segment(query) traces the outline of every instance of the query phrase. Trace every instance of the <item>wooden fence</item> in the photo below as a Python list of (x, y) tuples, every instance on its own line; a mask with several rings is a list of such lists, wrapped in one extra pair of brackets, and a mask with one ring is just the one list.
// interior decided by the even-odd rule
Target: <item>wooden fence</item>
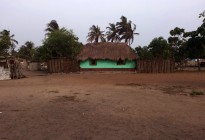
[(72, 60), (63, 58), (64, 59), (53, 59), (49, 60), (47, 64), (48, 66), (48, 72), (51, 73), (63, 73), (76, 72), (80, 70), (80, 68), (79, 64), (76, 60)]
[(137, 71), (140, 73), (167, 73), (174, 72), (175, 68), (174, 70), (175, 64), (173, 60), (138, 60), (137, 63)]

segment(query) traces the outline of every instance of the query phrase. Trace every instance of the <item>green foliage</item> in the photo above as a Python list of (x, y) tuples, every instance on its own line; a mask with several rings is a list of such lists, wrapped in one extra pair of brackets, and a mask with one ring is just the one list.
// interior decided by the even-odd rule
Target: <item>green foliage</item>
[(17, 42), (14, 38), (14, 35), (12, 35), (14, 34), (10, 35), (10, 31), (6, 30), (4, 30), (0, 32), (0, 55), (4, 55), (5, 56), (11, 54), (9, 55), (13, 55), (15, 51), (14, 50), (16, 46), (17, 43), (18, 45), (18, 40)]
[(20, 47), (18, 51), (18, 55), (19, 57), (27, 60), (28, 61), (34, 61), (34, 56), (36, 52), (34, 45), (34, 43), (30, 41), (27, 41), (25, 44)]
[(185, 40), (184, 36), (185, 30), (183, 28), (175, 27), (174, 29), (170, 31), (170, 33), (171, 37), (168, 38), (168, 42), (173, 46), (171, 47), (177, 47), (177, 48), (181, 47), (181, 46)]
[(82, 47), (82, 43), (80, 43), (78, 42), (78, 38), (75, 36), (71, 30), (68, 30), (64, 28), (61, 28), (61, 29), (50, 32), (47, 37), (43, 42), (43, 45), (40, 47), (36, 49), (36, 54), (35, 58), (39, 57), (40, 60), (46, 60), (51, 58), (55, 58), (64, 57), (74, 59), (76, 56), (80, 51)]
[[(43, 42), (43, 45), (31, 50), (34, 50), (34, 55), (32, 55), (32, 59), (35, 61), (45, 61), (52, 58), (58, 58), (62, 57), (74, 59), (81, 50), (83, 45), (81, 44), (83, 43), (78, 42), (78, 38), (75, 36), (72, 30), (68, 30), (65, 28), (59, 28), (57, 21), (53, 20), (51, 22), (47, 24), (47, 28), (44, 30), (48, 33), (46, 33), (46, 37)], [(25, 51), (29, 52), (29, 49), (25, 49)], [(30, 55), (26, 56), (29, 57)]]
[(186, 36), (190, 38), (188, 39), (187, 44), (189, 52), (189, 57), (192, 58), (205, 58), (205, 11), (203, 12), (199, 15), (200, 18), (204, 18), (202, 23), (201, 26), (198, 27), (196, 31), (194, 31), (186, 33)]
[(8, 54), (7, 51), (7, 47), (8, 46), (4, 45), (4, 42), (1, 38), (0, 40), (0, 56), (3, 55), (3, 56), (7, 54)]
[(187, 45), (188, 54), (189, 58), (194, 59), (205, 58), (205, 41), (204, 37), (194, 36), (193, 35), (189, 40), (188, 38)]
[(108, 27), (105, 28), (109, 30), (106, 32), (107, 38), (108, 41), (115, 42), (113, 41), (118, 42), (120, 41), (120, 37), (118, 33), (118, 30), (115, 24), (111, 23), (110, 22)]
[(129, 44), (129, 45), (133, 43), (134, 39), (134, 35), (139, 35), (139, 33), (135, 33), (136, 27), (136, 25), (132, 23), (131, 19), (129, 22), (125, 16), (121, 16), (121, 21), (116, 23), (116, 26), (120, 40), (120, 41), (124, 40), (125, 42), (125, 43)]
[(44, 30), (49, 33), (50, 33), (56, 30), (59, 30), (59, 26), (56, 20), (52, 20), (47, 24), (47, 28)]
[(115, 23), (117, 24), (111, 23), (109, 23), (109, 26), (105, 28), (109, 30), (106, 32), (106, 36), (102, 33), (105, 31), (101, 31), (99, 26), (92, 25), (92, 27), (90, 27), (89, 32), (87, 37), (87, 41), (90, 42), (99, 42), (99, 40), (100, 38), (102, 42), (105, 42), (106, 40), (104, 39), (107, 38), (107, 42), (108, 41), (115, 42), (119, 42), (123, 41), (129, 45), (133, 43), (134, 39), (134, 35), (139, 35), (139, 33), (135, 33), (136, 27), (136, 25), (131, 22), (133, 21), (128, 21), (126, 17), (125, 16), (121, 16), (120, 20), (122, 21)]
[(167, 42), (167, 40), (166, 40), (162, 37), (157, 37), (159, 38), (154, 38), (150, 43), (148, 46), (148, 48), (152, 54), (154, 58), (160, 58), (167, 59), (172, 57), (172, 51), (170, 47)]
[(191, 96), (204, 95), (204, 92), (195, 90), (191, 90), (193, 91), (190, 93)]
[(50, 53), (51, 55), (50, 49), (44, 46), (39, 46), (41, 47), (37, 47), (35, 50), (37, 51), (35, 51), (34, 60), (37, 61), (43, 61), (47, 60), (51, 58), (51, 57)]
[[(192, 59), (197, 59), (198, 65), (198, 69), (200, 72), (200, 66), (199, 59), (201, 58), (205, 58), (205, 18), (204, 18), (202, 23), (201, 26), (198, 27), (196, 31), (188, 32), (184, 35), (187, 37), (188, 37), (187, 45), (188, 57)], [(201, 13), (199, 17), (205, 17), (205, 12), (204, 12), (202, 13)]]
[(167, 40), (166, 40), (162, 37), (157, 37), (159, 38), (154, 38), (150, 43), (148, 46), (144, 46), (144, 47), (139, 46), (135, 48), (135, 53), (141, 58), (139, 59), (144, 59), (148, 60), (153, 59), (168, 59), (172, 58), (172, 48), (168, 45)]
[(170, 31), (170, 35), (171, 35), (168, 39), (168, 41), (173, 50), (174, 56), (176, 62), (180, 62), (184, 61), (187, 57), (187, 53), (186, 40), (184, 36), (185, 36), (185, 30), (183, 28), (179, 28), (178, 27), (174, 28), (174, 29)]
[(135, 53), (141, 58), (139, 59), (145, 60), (149, 60), (153, 58), (153, 56), (151, 52), (147, 46), (142, 47), (140, 46), (139, 46), (135, 48)]
[(92, 25), (89, 30), (90, 31), (87, 36), (87, 41), (92, 43), (93, 42), (97, 43), (97, 41), (98, 43), (100, 38), (102, 42), (103, 42), (107, 41), (105, 40), (103, 32), (105, 31), (101, 31), (99, 26)]
[(204, 18), (203, 21), (204, 23), (205, 21), (205, 11), (203, 11), (203, 12), (199, 14), (199, 18)]

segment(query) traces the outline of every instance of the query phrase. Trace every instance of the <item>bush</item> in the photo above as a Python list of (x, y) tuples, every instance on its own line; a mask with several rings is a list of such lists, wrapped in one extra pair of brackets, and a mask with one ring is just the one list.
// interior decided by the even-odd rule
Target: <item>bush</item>
[(193, 91), (190, 93), (191, 96), (204, 95), (204, 92), (195, 90), (191, 90)]

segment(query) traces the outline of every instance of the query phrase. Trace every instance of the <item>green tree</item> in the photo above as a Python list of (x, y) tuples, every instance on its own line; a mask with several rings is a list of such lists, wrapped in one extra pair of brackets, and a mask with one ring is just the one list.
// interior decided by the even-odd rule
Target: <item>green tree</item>
[(102, 33), (105, 31), (101, 31), (99, 26), (92, 25), (89, 29), (89, 32), (87, 36), (87, 41), (93, 43), (91, 42), (98, 43), (99, 42), (99, 38), (102, 42), (105, 42), (106, 41), (104, 37), (105, 35)]
[(148, 46), (148, 48), (152, 54), (154, 58), (163, 59), (168, 59), (172, 57), (172, 51), (167, 42), (167, 40), (166, 40), (162, 37), (157, 37), (159, 38), (154, 38), (150, 43)]
[(109, 23), (109, 26), (105, 28), (109, 30), (106, 32), (107, 38), (108, 41), (115, 42), (119, 42), (120, 40), (120, 39), (116, 25), (112, 23)]
[(47, 24), (47, 28), (44, 30), (49, 33), (54, 31), (59, 30), (59, 26), (56, 20), (52, 20)]
[(37, 61), (45, 61), (53, 57), (51, 55), (51, 51), (48, 47), (41, 45), (43, 46), (40, 46), (35, 49), (36, 51), (35, 50), (34, 60)]
[(187, 45), (188, 57), (192, 59), (197, 59), (198, 67), (199, 72), (200, 70), (200, 63), (199, 59), (201, 58), (205, 58), (205, 41), (203, 37), (198, 36), (198, 34), (194, 31), (189, 33), (191, 35), (189, 35), (190, 37), (187, 42)]
[(36, 52), (35, 48), (34, 43), (30, 41), (27, 41), (26, 43), (19, 48), (18, 52), (18, 56), (21, 58), (23, 58), (27, 60), (28, 61), (33, 61), (34, 60), (35, 50)]
[(16, 50), (14, 50), (16, 46), (17, 43), (18, 45), (18, 40), (17, 42), (14, 38), (14, 34), (10, 35), (10, 31), (6, 30), (4, 30), (0, 32), (0, 55), (10, 55), (8, 54), (13, 55), (15, 51)]
[(189, 32), (185, 33), (185, 36), (189, 38), (187, 42), (188, 57), (192, 59), (197, 59), (198, 65), (198, 69), (200, 72), (200, 63), (199, 59), (201, 58), (205, 58), (205, 11), (203, 12), (199, 15), (200, 18), (204, 18), (202, 22), (201, 26), (198, 27), (196, 31)]
[(179, 28), (178, 27), (174, 28), (174, 29), (170, 31), (170, 35), (171, 35), (168, 39), (169, 44), (172, 48), (173, 49), (173, 53), (175, 60), (179, 65), (181, 70), (183, 70), (183, 64), (185, 63), (185, 59), (189, 56), (187, 56), (186, 38), (184, 37), (185, 31), (183, 28)]
[(77, 38), (72, 31), (73, 30), (68, 30), (65, 28), (61, 28), (61, 29), (53, 31), (54, 32), (49, 33), (47, 38), (43, 41), (43, 46), (39, 47), (37, 50), (37, 55), (42, 55), (41, 58), (44, 59), (56, 58), (61, 57), (65, 57), (74, 59), (76, 56), (80, 51), (82, 47), (82, 43), (79, 43)]
[(128, 21), (126, 17), (124, 16), (123, 16), (119, 19), (121, 19), (121, 21), (116, 23), (117, 28), (119, 36), (120, 36), (120, 41), (124, 40), (124, 42), (130, 45), (133, 43), (134, 39), (134, 35), (139, 35), (139, 33), (135, 33), (136, 27), (136, 25), (131, 22), (133, 21)]
[(139, 46), (134, 49), (136, 54), (138, 55), (141, 60), (148, 60), (153, 59), (153, 56), (150, 50), (147, 46), (145, 46), (143, 47)]

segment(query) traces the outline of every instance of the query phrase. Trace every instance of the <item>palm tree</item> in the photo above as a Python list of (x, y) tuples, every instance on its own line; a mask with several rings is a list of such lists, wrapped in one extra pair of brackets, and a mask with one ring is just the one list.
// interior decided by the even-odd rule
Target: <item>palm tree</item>
[(59, 26), (56, 20), (52, 20), (47, 24), (47, 28), (44, 30), (49, 33), (55, 31), (55, 30), (59, 30)]
[(109, 41), (111, 40), (111, 42), (115, 42), (113, 41), (118, 42), (120, 39), (118, 32), (118, 31), (115, 24), (111, 23), (109, 23), (109, 27), (107, 27), (105, 28), (109, 30), (106, 32), (108, 42)]
[(204, 23), (205, 21), (205, 11), (203, 11), (203, 12), (199, 14), (199, 18), (204, 18), (203, 21)]
[(117, 28), (118, 32), (118, 33), (120, 36), (120, 41), (123, 40), (125, 41), (125, 43), (129, 44), (129, 45), (133, 43), (134, 37), (134, 35), (139, 35), (139, 33), (135, 33), (136, 27), (136, 25), (131, 22), (133, 21), (127, 21), (127, 18), (123, 16), (119, 19), (121, 19), (121, 21), (116, 23)]
[(7, 53), (13, 54), (14, 50), (16, 46), (17, 43), (18, 45), (18, 40), (17, 42), (14, 38), (15, 35), (14, 34), (10, 35), (10, 31), (6, 30), (2, 30), (4, 31), (0, 32), (0, 38), (1, 44), (0, 48), (2, 52), (1, 51), (2, 55), (4, 55), (9, 54)]
[(103, 42), (107, 41), (105, 40), (103, 32), (105, 31), (101, 31), (100, 28), (100, 27), (94, 25), (93, 24), (91, 28), (90, 26), (89, 32), (90, 31), (87, 36), (87, 41), (92, 43), (94, 41), (96, 44), (99, 40), (99, 39)]
[(117, 28), (118, 32), (120, 35), (124, 33), (125, 31), (126, 33), (127, 27), (127, 23), (128, 25), (127, 18), (123, 16), (121, 16), (121, 19), (120, 17), (121, 21), (116, 23)]

